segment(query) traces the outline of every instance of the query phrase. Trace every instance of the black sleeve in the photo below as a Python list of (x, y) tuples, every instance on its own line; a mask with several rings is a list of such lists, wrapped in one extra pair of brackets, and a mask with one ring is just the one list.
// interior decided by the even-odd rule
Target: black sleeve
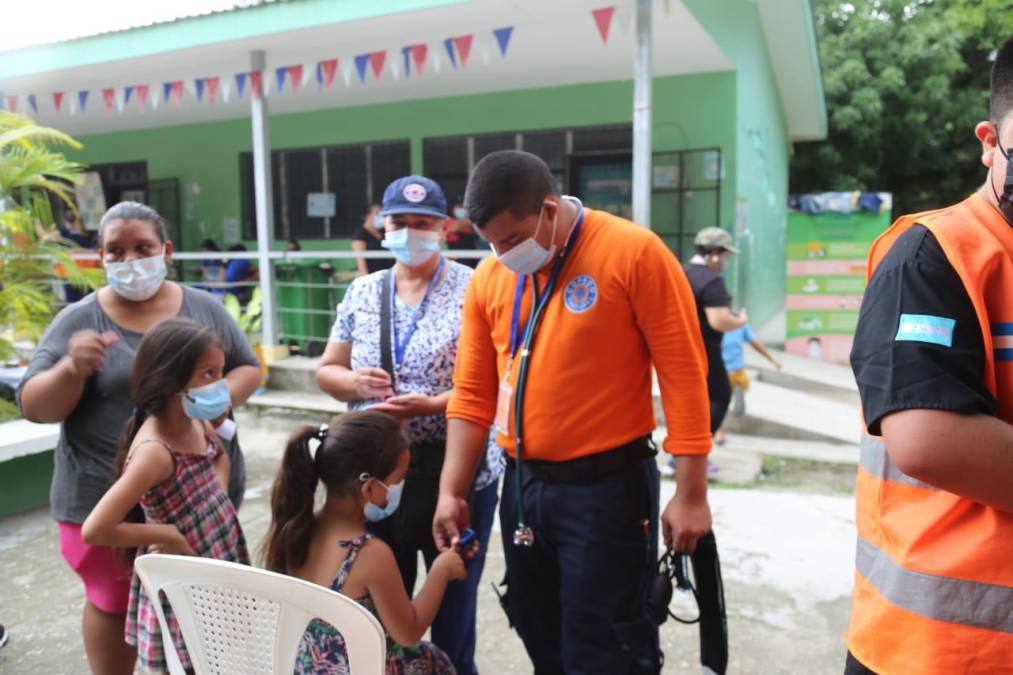
[(881, 419), (889, 413), (908, 409), (938, 409), (970, 414), (993, 414), (997, 404), (986, 386), (984, 343), (978, 318), (964, 286), (933, 235), (924, 227), (916, 225), (898, 239), (875, 272), (863, 299), (851, 359), (862, 402), (864, 418), (871, 434), (879, 435)]
[(702, 288), (700, 296), (700, 302), (702, 307), (707, 308), (719, 308), (731, 306), (731, 298), (722, 276), (715, 274), (713, 278)]
[(359, 225), (352, 234), (351, 239), (361, 241), (366, 241), (368, 234), (363, 226)]

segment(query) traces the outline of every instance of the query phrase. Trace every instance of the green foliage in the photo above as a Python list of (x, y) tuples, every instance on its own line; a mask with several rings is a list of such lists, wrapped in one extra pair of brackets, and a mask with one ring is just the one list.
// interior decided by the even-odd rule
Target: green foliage
[(69, 282), (81, 287), (95, 287), (99, 281), (94, 271), (84, 272), (72, 260), (69, 247), (62, 242), (54, 225), (50, 195), (62, 200), (73, 209), (72, 186), (81, 171), (80, 165), (69, 161), (51, 146), (62, 145), (79, 148), (79, 143), (61, 132), (39, 126), (25, 117), (0, 110), (0, 361), (12, 358), (14, 339), (37, 339), (53, 317), (55, 306), (52, 284), (54, 276), (54, 261), (62, 266)]
[(980, 164), (980, 146), (973, 135), (974, 125), (988, 118), (990, 53), (1013, 35), (1013, 11), (1010, 0), (813, 0), (829, 121), (829, 137), (823, 142), (798, 144), (791, 165), (791, 191), (798, 192), (833, 190), (878, 190), (895, 193), (895, 213), (918, 211), (958, 201), (982, 185), (986, 169)]

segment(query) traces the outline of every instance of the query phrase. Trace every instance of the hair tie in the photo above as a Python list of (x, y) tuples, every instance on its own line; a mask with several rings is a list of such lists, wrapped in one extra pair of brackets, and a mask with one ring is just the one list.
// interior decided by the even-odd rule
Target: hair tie
[(327, 424), (321, 424), (317, 430), (314, 437), (322, 442), (327, 439), (329, 428)]

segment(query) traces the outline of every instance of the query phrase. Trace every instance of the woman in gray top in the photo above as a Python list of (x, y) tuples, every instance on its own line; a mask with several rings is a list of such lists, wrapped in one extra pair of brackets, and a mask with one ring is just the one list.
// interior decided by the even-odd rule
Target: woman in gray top
[[(25, 419), (42, 423), (62, 423), (50, 496), (52, 514), (59, 524), (61, 553), (84, 583), (86, 594), (83, 621), (84, 644), (92, 672), (106, 674), (133, 673), (136, 650), (124, 642), (124, 622), (131, 576), (110, 548), (86, 545), (81, 540), (81, 524), (114, 480), (114, 459), (120, 434), (134, 407), (128, 383), (136, 349), (145, 332), (161, 321), (174, 317), (188, 318), (213, 328), (222, 340), (226, 356), (226, 371), (233, 405), (242, 404), (259, 385), (260, 373), (256, 357), (242, 332), (217, 300), (207, 294), (164, 279), (173, 252), (162, 217), (150, 207), (130, 201), (114, 205), (101, 219), (98, 249), (110, 284), (62, 310), (43, 335), (16, 395)], [(229, 495), (238, 504), (245, 479), (240, 455), (233, 456)]]

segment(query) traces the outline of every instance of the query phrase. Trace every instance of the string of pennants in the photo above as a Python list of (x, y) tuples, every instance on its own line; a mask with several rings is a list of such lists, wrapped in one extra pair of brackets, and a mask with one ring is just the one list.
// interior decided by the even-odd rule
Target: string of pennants
[[(435, 73), (442, 72), (444, 59), (440, 49), (432, 49), (425, 43), (404, 46), (401, 51), (402, 61), (388, 57), (388, 50), (382, 50), (358, 54), (347, 60), (332, 58), (309, 64), (297, 64), (277, 67), (270, 71), (253, 71), (236, 73), (231, 77), (213, 76), (164, 82), (160, 88), (147, 84), (101, 88), (101, 102), (106, 112), (121, 112), (134, 101), (141, 112), (171, 103), (179, 107), (188, 91), (200, 102), (214, 106), (218, 101), (228, 103), (234, 91), (239, 100), (248, 95), (257, 98), (269, 95), (273, 85), (279, 95), (287, 91), (296, 95), (314, 80), (318, 90), (333, 90), (339, 71), (346, 87), (351, 86), (355, 75), (361, 85), (382, 80), (385, 65), (395, 80), (423, 76), (428, 62)], [(468, 69), (474, 47), (478, 48), (485, 64), (491, 61), (491, 46), (476, 33), (446, 38), (440, 45), (452, 70)], [(87, 112), (93, 100), (91, 90), (51, 92), (52, 109), (57, 113), (68, 112), (72, 114)], [(491, 31), (501, 59), (506, 57), (514, 31), (513, 25)], [(18, 113), (19, 96), (0, 94), (0, 109)], [(40, 97), (35, 93), (25, 96), (26, 105), (37, 115), (40, 108)]]

